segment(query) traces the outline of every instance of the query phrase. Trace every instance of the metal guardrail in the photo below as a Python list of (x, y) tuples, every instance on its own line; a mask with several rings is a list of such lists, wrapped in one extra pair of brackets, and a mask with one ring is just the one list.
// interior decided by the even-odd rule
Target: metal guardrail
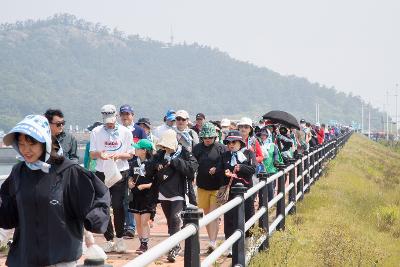
[[(327, 161), (335, 158), (339, 150), (346, 142), (353, 132), (348, 132), (337, 138), (317, 147), (289, 162), (290, 165), (278, 165), (279, 172), (271, 176), (264, 174), (258, 175), (260, 182), (248, 190), (241, 184), (235, 185), (231, 190), (233, 197), (230, 201), (203, 217), (202, 212), (195, 207), (187, 208), (182, 214), (184, 225), (183, 229), (150, 249), (125, 265), (127, 267), (145, 266), (153, 262), (181, 242), (185, 240), (184, 267), (204, 267), (212, 265), (225, 252), (232, 247), (232, 266), (246, 266), (253, 255), (269, 247), (269, 238), (276, 230), (285, 230), (285, 217), (296, 212), (296, 203), (304, 198), (304, 195), (310, 192), (311, 187), (320, 177)], [(200, 263), (200, 251), (199, 228), (205, 226), (232, 209), (233, 211), (233, 218), (236, 231)], [(245, 246), (245, 232), (257, 223), (264, 233), (246, 253)], [(259, 208), (249, 220), (245, 222), (244, 201), (258, 192)], [(277, 195), (268, 202), (268, 194), (267, 185), (277, 180)], [(276, 215), (274, 221), (269, 225), (269, 210), (276, 205)], [(288, 178), (288, 186), (284, 185)]]

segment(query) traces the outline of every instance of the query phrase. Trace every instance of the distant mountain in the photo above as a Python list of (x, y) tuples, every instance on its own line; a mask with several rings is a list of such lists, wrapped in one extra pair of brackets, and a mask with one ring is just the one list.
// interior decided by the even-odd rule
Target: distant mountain
[[(283, 76), (266, 68), (262, 68), (233, 59), (227, 54), (215, 49), (195, 44), (189, 45), (185, 44), (171, 45), (135, 36), (127, 36), (116, 29), (111, 30), (105, 26), (84, 21), (68, 14), (60, 14), (45, 20), (18, 22), (14, 24), (1, 24), (0, 29), (0, 128), (7, 130), (25, 115), (32, 113), (42, 113), (49, 107), (60, 108), (64, 111), (68, 122), (85, 126), (100, 118), (99, 112), (101, 105), (111, 103), (117, 106), (128, 102), (134, 106), (137, 118), (144, 115), (159, 122), (167, 109), (187, 109), (192, 115), (200, 111), (214, 119), (226, 116), (238, 118), (244, 114), (257, 119), (269, 110), (278, 109), (290, 112), (297, 116), (313, 121), (315, 117), (315, 103), (320, 103), (320, 121), (335, 120), (339, 122), (348, 123), (361, 120), (361, 99), (357, 96), (348, 95), (295, 76)], [(373, 109), (372, 118), (380, 118), (384, 115)], [(377, 128), (382, 128), (380, 119), (371, 122)]]

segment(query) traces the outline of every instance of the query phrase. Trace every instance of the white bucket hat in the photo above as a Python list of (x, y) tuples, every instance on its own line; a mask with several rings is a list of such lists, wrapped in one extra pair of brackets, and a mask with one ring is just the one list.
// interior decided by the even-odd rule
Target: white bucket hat
[(162, 146), (174, 150), (172, 151), (176, 151), (178, 147), (177, 135), (175, 131), (171, 129), (168, 129), (162, 134), (160, 139), (158, 143), (157, 142), (157, 147), (158, 147)]
[(223, 119), (222, 119), (221, 123), (221, 127), (229, 127), (231, 123), (231, 121), (229, 119), (225, 118)]
[(252, 121), (251, 119), (247, 117), (243, 117), (243, 119), (242, 117), (237, 125), (239, 126), (242, 125), (247, 125), (251, 127), (252, 128), (253, 126)]

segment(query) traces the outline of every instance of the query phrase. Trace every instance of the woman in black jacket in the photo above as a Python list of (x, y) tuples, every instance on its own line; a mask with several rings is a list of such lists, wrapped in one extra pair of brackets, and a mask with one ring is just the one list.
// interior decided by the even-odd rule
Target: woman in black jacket
[[(168, 230), (169, 235), (173, 235), (180, 230), (181, 224), (180, 214), (182, 211), (186, 203), (188, 190), (188, 184), (193, 181), (195, 172), (197, 171), (198, 165), (194, 155), (182, 146), (178, 144), (176, 137), (176, 132), (172, 130), (166, 130), (157, 145), (158, 150), (153, 160), (156, 171), (154, 181), (156, 184), (158, 191), (158, 199), (161, 203), (161, 206), (167, 220)], [(168, 258), (169, 262), (175, 262), (176, 257), (180, 250), (180, 246), (179, 245), (169, 251)]]
[[(222, 184), (225, 185), (229, 184), (230, 179), (231, 181), (231, 188), (235, 185), (239, 183), (243, 184), (246, 188), (250, 188), (253, 186), (252, 177), (255, 173), (256, 169), (256, 161), (255, 154), (250, 150), (245, 148), (246, 145), (243, 141), (239, 131), (235, 130), (229, 132), (224, 141), (224, 143), (227, 147), (228, 151), (222, 154), (220, 163), (218, 168), (222, 169), (225, 174)], [(231, 210), (224, 214), (224, 233), (226, 239), (230, 237), (234, 231), (233, 210)], [(246, 221), (254, 215), (254, 203), (253, 197), (249, 197), (245, 202), (245, 219)], [(230, 189), (229, 201), (233, 197)], [(246, 237), (250, 235), (246, 232)]]
[(10, 175), (2, 185), (0, 191), (0, 227), (7, 229), (15, 228), (14, 238), (6, 262), (7, 266), (22, 266), (26, 267), (55, 265), (74, 266), (82, 254), (82, 247), (83, 227), (92, 232), (97, 233), (105, 232), (108, 224), (110, 197), (107, 187), (92, 173), (84, 169), (75, 163), (58, 155), (52, 142), (48, 120), (44, 117), (39, 115), (29, 115), (19, 123), (2, 139), (6, 145), (12, 145), (17, 152), (21, 161), (14, 166)]

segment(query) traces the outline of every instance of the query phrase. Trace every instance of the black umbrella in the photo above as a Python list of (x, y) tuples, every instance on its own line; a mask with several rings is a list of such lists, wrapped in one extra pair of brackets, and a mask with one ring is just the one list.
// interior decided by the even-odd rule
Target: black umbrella
[(289, 127), (300, 129), (299, 123), (295, 117), (289, 113), (282, 111), (275, 110), (269, 112), (264, 115), (263, 116), (264, 119), (266, 119), (270, 120), (275, 123), (279, 123)]

